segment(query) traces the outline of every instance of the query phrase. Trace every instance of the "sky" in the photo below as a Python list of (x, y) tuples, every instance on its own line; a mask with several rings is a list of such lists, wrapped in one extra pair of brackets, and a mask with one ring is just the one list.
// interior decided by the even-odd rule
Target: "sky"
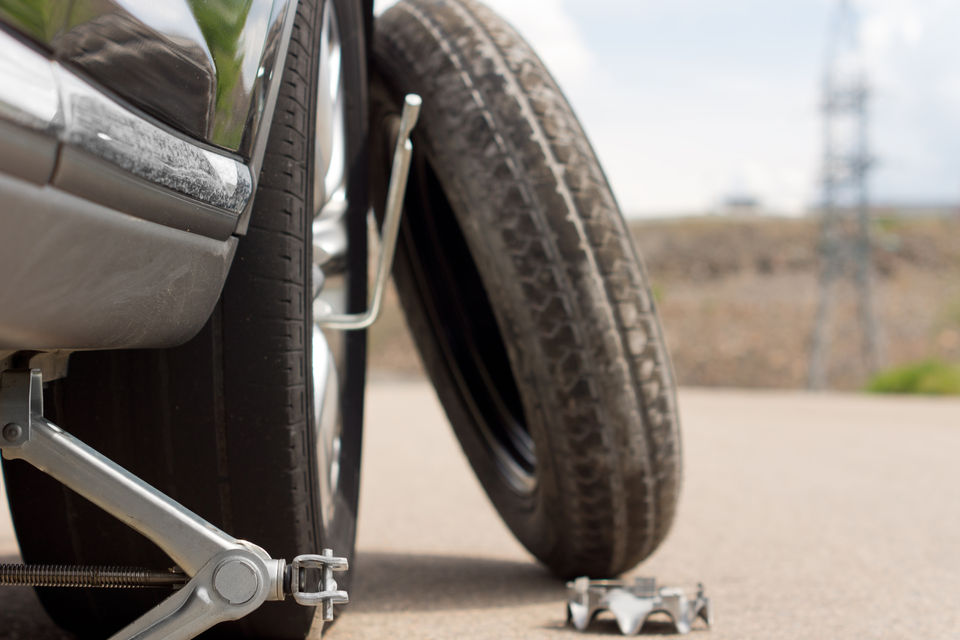
[[(560, 84), (589, 134), (624, 212), (632, 216), (696, 213), (714, 210), (729, 196), (751, 195), (774, 213), (797, 214), (817, 204), (822, 124), (819, 109), (829, 30), (839, 0), (490, 0), (486, 0), (530, 41)], [(872, 152), (877, 162), (869, 182), (875, 202), (960, 203), (960, 41), (955, 34), (960, 21), (960, 3), (955, 0), (861, 0), (853, 3), (859, 15), (859, 53), (873, 90), (869, 121)], [(377, 0), (378, 10), (392, 2)]]

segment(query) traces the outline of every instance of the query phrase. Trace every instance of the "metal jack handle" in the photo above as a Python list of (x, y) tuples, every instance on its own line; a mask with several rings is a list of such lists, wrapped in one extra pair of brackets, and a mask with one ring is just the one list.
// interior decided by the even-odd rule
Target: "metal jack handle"
[(417, 122), (422, 102), (419, 95), (409, 94), (404, 97), (404, 103), (400, 119), (399, 132), (395, 148), (381, 235), (381, 249), (378, 261), (372, 297), (369, 307), (365, 312), (353, 314), (329, 314), (316, 317), (316, 324), (326, 328), (346, 330), (358, 330), (370, 327), (379, 316), (383, 295), (392, 265), (395, 253), (412, 152), (412, 145), (410, 135)]
[(284, 560), (271, 558), (262, 548), (228, 535), (50, 422), (42, 414), (42, 378), (39, 370), (5, 372), (0, 375), (0, 446), (4, 459), (22, 459), (55, 478), (158, 544), (191, 578), (180, 590), (113, 636), (111, 640), (187, 640), (219, 622), (236, 619), (251, 613), (267, 600), (284, 600), (284, 583), (297, 585), (293, 595), (307, 596), (310, 605), (324, 604), (324, 614), (333, 616), (326, 602), (347, 602), (347, 593), (338, 590), (328, 570), (315, 592), (307, 590), (300, 567), (318, 563), (333, 571), (347, 569), (347, 559), (333, 558), (328, 549), (324, 556), (300, 556), (289, 569)]

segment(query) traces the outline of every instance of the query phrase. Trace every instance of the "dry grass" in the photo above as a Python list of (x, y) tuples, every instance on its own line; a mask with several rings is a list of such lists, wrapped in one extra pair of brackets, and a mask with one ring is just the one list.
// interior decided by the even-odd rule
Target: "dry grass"
[[(817, 300), (817, 227), (812, 220), (791, 220), (708, 218), (632, 223), (632, 229), (655, 290), (679, 382), (683, 385), (798, 388), (806, 385), (810, 337)], [(881, 330), (883, 369), (929, 359), (960, 363), (960, 219), (878, 220), (874, 228), (877, 313)], [(832, 387), (850, 390), (863, 387), (870, 375), (859, 362), (859, 334), (856, 328), (854, 298), (849, 287), (838, 290), (838, 310), (835, 324), (830, 372)], [(389, 292), (383, 318), (371, 333), (371, 366), (377, 370), (407, 374), (422, 372), (393, 291)]]

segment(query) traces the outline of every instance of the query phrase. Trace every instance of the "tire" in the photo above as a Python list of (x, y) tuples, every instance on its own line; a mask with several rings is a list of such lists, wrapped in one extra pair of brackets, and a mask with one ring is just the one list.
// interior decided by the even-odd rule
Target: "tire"
[[(339, 555), (353, 556), (359, 483), (366, 335), (362, 332), (344, 333), (339, 362), (341, 426), (338, 481), (332, 507), (320, 504), (317, 428), (313, 410), (311, 358), (313, 344), (312, 303), (313, 166), (320, 36), (324, 5), (320, 0), (300, 0), (249, 229), (240, 242), (231, 272), (215, 312), (199, 335), (184, 346), (163, 350), (76, 353), (70, 359), (68, 377), (49, 384), (45, 411), (56, 423), (232, 535), (261, 546), (274, 557), (288, 559), (330, 547)], [(131, 565), (162, 569), (172, 564), (165, 554), (132, 530), (61, 485), (19, 461), (4, 462), (9, 501), (24, 561), (34, 563)], [(366, 302), (367, 122), (365, 37), (360, 2), (333, 0), (342, 44), (347, 208), (344, 219), (350, 246), (340, 265), (346, 276), (346, 311), (361, 311)], [(84, 637), (106, 637), (169, 594), (149, 591), (37, 589), (44, 607), (59, 625)], [(290, 602), (268, 602), (246, 619), (213, 627), (207, 637), (304, 639), (313, 624), (314, 610)], [(350, 574), (337, 574), (340, 585), (349, 586)]]
[[(493, 504), (520, 542), (558, 576), (612, 576), (629, 569), (655, 551), (673, 521), (681, 482), (680, 443), (672, 372), (648, 283), (610, 189), (577, 119), (540, 60), (507, 23), (473, 0), (402, 0), (376, 20), (373, 54), (380, 84), (371, 91), (373, 126), (384, 128), (404, 92), (420, 93), (424, 106), (414, 141), (415, 153), (394, 275), (404, 310), (427, 370), (464, 451)], [(381, 146), (374, 164), (384, 175)]]

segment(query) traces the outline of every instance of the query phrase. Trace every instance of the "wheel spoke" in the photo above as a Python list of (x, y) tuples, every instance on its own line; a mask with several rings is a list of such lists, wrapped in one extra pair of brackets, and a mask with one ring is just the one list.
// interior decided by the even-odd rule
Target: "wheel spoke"
[(343, 94), (338, 92), (334, 99), (332, 111), (339, 123), (332, 126), (330, 138), (330, 156), (324, 179), (324, 190), (325, 198), (324, 207), (319, 211), (320, 215), (326, 215), (325, 207), (337, 192), (344, 189), (346, 180), (345, 171), (345, 128), (342, 116), (344, 113)]
[(331, 3), (326, 3), (322, 29), (316, 103), (315, 159), (313, 180), (314, 198), (314, 215), (322, 215), (325, 207), (336, 190), (345, 184), (344, 157), (344, 95), (342, 69), (342, 48), (335, 10)]
[[(324, 2), (316, 101), (314, 154), (312, 242), (310, 246), (313, 277), (313, 317), (333, 312), (340, 313), (347, 311), (348, 274), (344, 271), (350, 242), (346, 227), (347, 197), (346, 146), (346, 112), (341, 40), (334, 2)], [(340, 405), (340, 385), (344, 372), (342, 333), (323, 331), (314, 323), (312, 352), (313, 402), (312, 426), (314, 430), (321, 513), (324, 529), (328, 531), (333, 517), (339, 483), (342, 424)]]

